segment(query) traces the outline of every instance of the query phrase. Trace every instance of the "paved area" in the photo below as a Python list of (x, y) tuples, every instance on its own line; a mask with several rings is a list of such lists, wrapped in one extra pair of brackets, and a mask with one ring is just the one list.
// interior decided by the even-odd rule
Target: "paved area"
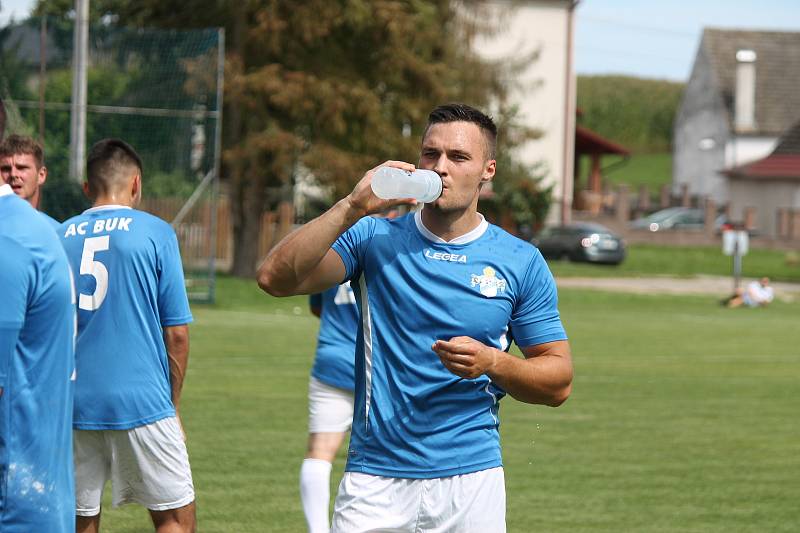
[[(711, 276), (699, 276), (692, 278), (654, 277), (607, 278), (561, 277), (557, 278), (557, 286), (568, 288), (579, 288), (647, 294), (703, 294), (722, 298), (732, 293), (733, 289), (733, 281), (731, 277)], [(800, 283), (789, 283), (775, 282), (771, 284), (775, 291), (776, 299), (789, 302), (800, 300)], [(745, 277), (741, 283), (742, 287), (753, 280)]]

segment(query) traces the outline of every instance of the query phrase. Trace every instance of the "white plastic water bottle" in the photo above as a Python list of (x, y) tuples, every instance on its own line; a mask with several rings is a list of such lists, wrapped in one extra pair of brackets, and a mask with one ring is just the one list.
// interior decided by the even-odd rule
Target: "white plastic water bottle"
[(442, 193), (442, 182), (440, 176), (433, 170), (416, 169), (413, 173), (395, 167), (381, 166), (375, 172), (372, 178), (371, 187), (376, 196), (383, 199), (413, 198), (421, 202), (426, 203), (435, 201)]

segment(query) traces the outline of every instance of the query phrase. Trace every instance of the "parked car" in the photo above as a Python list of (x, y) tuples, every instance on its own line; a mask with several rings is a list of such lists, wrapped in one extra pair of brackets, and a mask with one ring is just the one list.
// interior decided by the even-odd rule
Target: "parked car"
[(705, 213), (703, 209), (680, 207), (673, 207), (661, 210), (644, 217), (635, 220), (630, 223), (631, 229), (648, 230), (652, 232), (675, 229), (703, 229), (705, 222)]
[(531, 242), (538, 247), (543, 256), (550, 259), (564, 259), (596, 263), (619, 264), (624, 260), (626, 253), (623, 239), (606, 227), (596, 223), (574, 223), (567, 225), (548, 227), (541, 231)]
[[(630, 225), (631, 229), (640, 230), (647, 230), (654, 232), (666, 230), (693, 229), (702, 230), (705, 224), (705, 210), (696, 208), (672, 207), (655, 212), (645, 217), (634, 220)], [(716, 216), (714, 223), (714, 232), (718, 235), (725, 230), (733, 228), (737, 225), (728, 220), (727, 216), (723, 213)], [(756, 231), (750, 229), (750, 236), (757, 236)]]

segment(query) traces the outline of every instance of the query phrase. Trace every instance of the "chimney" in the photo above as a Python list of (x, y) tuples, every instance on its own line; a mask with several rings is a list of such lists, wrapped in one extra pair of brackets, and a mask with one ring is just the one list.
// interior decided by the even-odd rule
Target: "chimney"
[(755, 64), (757, 56), (755, 51), (747, 49), (739, 49), (736, 54), (737, 65), (736, 70), (735, 103), (735, 114), (734, 118), (735, 128), (737, 132), (746, 132), (755, 130), (756, 126), (755, 121), (755, 87), (756, 77)]

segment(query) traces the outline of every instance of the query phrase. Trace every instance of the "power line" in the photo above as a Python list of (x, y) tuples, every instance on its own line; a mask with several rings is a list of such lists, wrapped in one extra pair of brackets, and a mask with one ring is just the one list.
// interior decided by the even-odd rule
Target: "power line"
[(642, 25), (616, 20), (589, 16), (584, 16), (579, 13), (577, 14), (578, 22), (585, 21), (600, 23), (642, 32), (656, 32), (673, 35), (681, 37), (689, 37), (693, 39), (697, 39), (697, 32), (692, 32), (670, 29), (661, 27)]
[(654, 54), (640, 51), (632, 51), (629, 49), (612, 49), (599, 47), (589, 44), (578, 45), (575, 48), (583, 53), (597, 53), (610, 54), (616, 57), (638, 57), (644, 59), (656, 59), (678, 63), (685, 63), (688, 61), (684, 58), (672, 57), (658, 54)]

